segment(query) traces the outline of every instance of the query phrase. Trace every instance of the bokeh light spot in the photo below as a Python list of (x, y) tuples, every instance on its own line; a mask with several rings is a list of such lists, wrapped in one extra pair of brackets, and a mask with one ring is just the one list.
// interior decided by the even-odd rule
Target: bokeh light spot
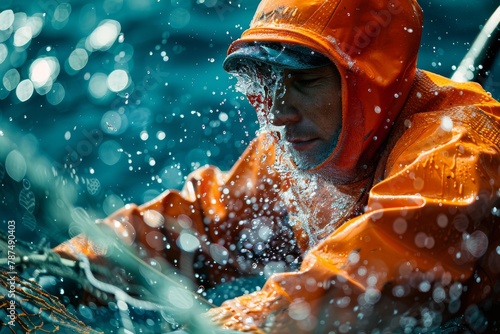
[(52, 87), (51, 91), (46, 95), (46, 98), (49, 103), (54, 106), (60, 104), (63, 100), (66, 94), (66, 91), (63, 86), (59, 83), (55, 83)]
[(47, 84), (50, 86), (52, 85), (52, 81), (59, 75), (60, 67), (57, 58), (53, 57), (43, 57), (35, 60), (30, 67), (30, 72), (29, 76), (35, 88), (41, 88)]
[(157, 134), (157, 139), (160, 140), (160, 141), (165, 139), (166, 137), (166, 135), (164, 131), (158, 131)]
[(126, 116), (122, 115), (115, 111), (111, 110), (106, 112), (103, 116), (101, 120), (101, 127), (103, 131), (109, 134), (118, 134), (123, 132), (127, 127)]
[(114, 212), (120, 208), (124, 206), (124, 202), (120, 197), (115, 194), (111, 194), (107, 196), (103, 202), (103, 209), (106, 215), (110, 215)]
[(61, 23), (65, 22), (69, 19), (72, 9), (70, 4), (68, 3), (60, 3), (56, 8), (53, 15), (53, 19)]
[(107, 84), (109, 89), (113, 92), (117, 92), (121, 91), (127, 87), (129, 83), (129, 77), (126, 71), (119, 69), (110, 73), (107, 79)]
[(193, 235), (189, 233), (181, 233), (181, 234), (177, 240), (178, 246), (183, 250), (187, 252), (192, 252), (196, 250), (199, 247), (200, 243), (198, 239)]
[(9, 9), (7, 10), (5, 10), (0, 13), (0, 30), (4, 30), (2, 31), (9, 29), (12, 25), (14, 21), (15, 16), (13, 11)]
[(407, 221), (403, 218), (399, 217), (395, 219), (393, 223), (393, 230), (398, 234), (404, 234), (406, 231), (408, 226)]
[(2, 43), (0, 43), (0, 64), (2, 64), (5, 60), (7, 57), (8, 53), (8, 49), (6, 45)]
[(123, 0), (105, 0), (103, 4), (103, 8), (106, 13), (109, 14), (115, 13), (121, 9), (123, 5)]
[(160, 174), (159, 174), (161, 178), (161, 183), (165, 188), (170, 189), (174, 189), (178, 188), (182, 185), (184, 180), (182, 172), (174, 165), (172, 165), (164, 168)]
[(159, 212), (155, 210), (148, 210), (144, 213), (143, 217), (145, 223), (151, 227), (156, 228), (161, 227), (164, 223), (164, 219), (163, 215)]
[(15, 33), (13, 42), (14, 46), (18, 47), (22, 47), (26, 45), (26, 44), (30, 42), (33, 36), (32, 32), (31, 27), (27, 26), (23, 26), (18, 29)]
[(19, 72), (15, 69), (9, 69), (4, 75), (3, 80), (3, 84), (5, 88), (9, 91), (11, 91), (15, 89), (19, 83), (20, 81), (20, 76)]
[(42, 29), (44, 22), (43, 18), (42, 17), (40, 13), (28, 18), (26, 25), (31, 29), (32, 38), (33, 38), (39, 35)]
[(86, 47), (89, 51), (93, 51), (98, 50), (103, 51), (109, 49), (113, 44), (117, 38), (120, 32), (121, 27), (118, 21), (112, 20), (104, 20), (91, 34), (88, 38)]
[(467, 249), (474, 257), (479, 258), (485, 254), (487, 250), (488, 246), (488, 236), (482, 231), (479, 230), (474, 232), (465, 240), (465, 245)]
[(15, 150), (9, 153), (6, 158), (5, 165), (5, 169), (8, 175), (14, 180), (18, 182), (22, 180), (26, 174), (27, 168), (26, 162), (22, 154)]
[(97, 99), (101, 99), (102, 98), (108, 93), (107, 80), (107, 76), (103, 73), (96, 73), (90, 78), (89, 85), (89, 92), (91, 96)]
[(24, 102), (31, 98), (32, 94), (33, 96), (34, 88), (33, 84), (30, 79), (25, 79), (19, 83), (16, 89), (16, 95), (18, 99), (22, 102)]
[(119, 143), (114, 140), (110, 140), (103, 142), (99, 147), (99, 157), (104, 164), (111, 166), (117, 163), (120, 159), (122, 154), (121, 151), (121, 147)]
[(176, 29), (180, 29), (185, 27), (189, 22), (191, 18), (191, 16), (188, 10), (184, 8), (176, 8), (170, 13), (169, 20), (171, 27)]
[(440, 126), (442, 130), (448, 132), (452, 131), (453, 127), (453, 122), (450, 117), (446, 116), (444, 116), (441, 120)]
[(76, 71), (78, 71), (82, 69), (87, 65), (88, 61), (88, 54), (85, 49), (80, 48), (76, 48), (78, 49), (73, 50), (70, 55), (68, 59), (68, 64), (69, 62), (70, 67)]
[(212, 243), (209, 248), (210, 254), (214, 260), (216, 262), (223, 265), (227, 264), (227, 262), (229, 258), (229, 253), (227, 249), (223, 246), (218, 244)]

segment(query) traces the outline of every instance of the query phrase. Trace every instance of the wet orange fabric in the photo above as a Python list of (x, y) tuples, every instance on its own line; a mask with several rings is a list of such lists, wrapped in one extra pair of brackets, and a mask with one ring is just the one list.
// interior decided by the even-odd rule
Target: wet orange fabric
[[(451, 314), (490, 297), (497, 299), (500, 269), (498, 212), (500, 176), (499, 144), (500, 140), (500, 105), (476, 84), (458, 84), (428, 72), (415, 70), (422, 24), (422, 13), (416, 1), (346, 0), (321, 1), (263, 0), (260, 5), (248, 30), (228, 48), (230, 53), (250, 42), (262, 41), (305, 45), (328, 56), (337, 66), (342, 76), (343, 127), (338, 146), (329, 159), (311, 172), (327, 177), (332, 183), (352, 185), (357, 180), (359, 198), (366, 206), (366, 212), (348, 221), (307, 252), (299, 272), (274, 275), (260, 292), (238, 298), (211, 312), (211, 317), (228, 328), (286, 333), (291, 331), (312, 332), (371, 330), (377, 327), (395, 330), (400, 326), (397, 315), (410, 310), (420, 310), (431, 305), (448, 305)], [(299, 230), (308, 226), (309, 222), (301, 221), (295, 231), (303, 249), (307, 248)], [(367, 199), (362, 196), (363, 180), (370, 191)], [(452, 292), (457, 286), (466, 286), (464, 294)]]
[[(249, 146), (230, 172), (224, 173), (212, 166), (204, 167), (190, 174), (182, 191), (167, 191), (152, 201), (139, 206), (131, 203), (100, 222), (112, 227), (118, 237), (128, 246), (135, 247), (140, 255), (148, 261), (153, 258), (161, 269), (164, 263), (174, 264), (183, 274), (205, 288), (209, 288), (220, 282), (225, 282), (246, 274), (255, 274), (263, 270), (263, 266), (270, 261), (286, 261), (289, 265), (302, 255), (293, 241), (293, 233), (285, 222), (286, 210), (278, 199), (279, 185), (279, 175), (271, 169), (275, 157), (271, 140), (256, 140)], [(77, 253), (82, 253), (95, 261), (105, 260), (107, 256), (97, 255), (93, 248), (105, 248), (105, 244), (98, 247), (81, 235), (56, 247), (56, 251), (66, 256)], [(200, 248), (191, 249), (193, 242), (190, 236), (196, 236)]]
[[(429, 72), (415, 69), (422, 24), (421, 10), (416, 2), (409, 0), (332, 0), (328, 1), (264, 0), (259, 7), (250, 28), (229, 48), (229, 53), (251, 41), (275, 41), (305, 45), (326, 55), (337, 65), (342, 76), (343, 127), (338, 146), (327, 161), (307, 174), (313, 176), (314, 192), (290, 174), (280, 175), (274, 165), (278, 144), (272, 134), (262, 133), (248, 148), (230, 172), (224, 173), (213, 167), (203, 168), (191, 174), (182, 192), (167, 191), (158, 198), (141, 206), (129, 205), (106, 219), (127, 242), (143, 246), (144, 256), (174, 263), (185, 273), (207, 286), (239, 276), (258, 273), (269, 263), (282, 261), (289, 266), (299, 257), (304, 257), (299, 270), (273, 274), (260, 291), (231, 300), (209, 312), (209, 316), (224, 327), (244, 331), (281, 333), (298, 332), (344, 332), (365, 329), (400, 329), (406, 316), (422, 317), (425, 310), (439, 309), (440, 313), (455, 315), (476, 303), (486, 304), (498, 300), (500, 268), (500, 104), (475, 83), (459, 84)], [(181, 262), (184, 233), (197, 236), (201, 248), (190, 261)], [(68, 246), (85, 249), (88, 245), (76, 239), (58, 248), (61, 253), (73, 251)]]
[(459, 84), (425, 71), (417, 71), (413, 87), (409, 93), (407, 102), (393, 128), (393, 133), (387, 144), (387, 149), (379, 160), (367, 201), (365, 213), (349, 220), (307, 252), (299, 272), (280, 273), (272, 276), (261, 291), (226, 302), (223, 306), (210, 312), (215, 321), (233, 329), (255, 331), (265, 330), (274, 333), (288, 333), (292, 331), (322, 333), (341, 329), (353, 331), (380, 328), (400, 329), (400, 322), (393, 323), (402, 312), (419, 310), (438, 305), (455, 305), (449, 309), (455, 314), (476, 303), (498, 301), (500, 269), (500, 255), (497, 250), (500, 243), (499, 211), (500, 201), (500, 105), (476, 84)]

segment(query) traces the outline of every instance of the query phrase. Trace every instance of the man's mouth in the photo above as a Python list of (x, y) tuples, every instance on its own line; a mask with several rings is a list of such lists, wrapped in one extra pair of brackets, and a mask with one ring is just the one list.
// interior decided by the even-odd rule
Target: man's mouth
[(291, 146), (294, 150), (299, 151), (304, 151), (312, 149), (316, 144), (319, 139), (314, 137), (294, 137), (292, 136), (288, 137), (288, 135), (285, 139)]

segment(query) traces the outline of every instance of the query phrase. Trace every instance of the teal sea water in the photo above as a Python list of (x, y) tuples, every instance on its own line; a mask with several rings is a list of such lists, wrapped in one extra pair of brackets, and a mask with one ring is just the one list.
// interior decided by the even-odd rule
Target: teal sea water
[[(257, 1), (235, 0), (108, 0), (97, 1), (68, 0), (1, 0), (0, 8), (0, 231), (7, 234), (9, 221), (16, 221), (16, 238), (41, 246), (52, 246), (83, 229), (78, 224), (78, 212), (84, 212), (90, 220), (104, 217), (127, 203), (144, 203), (167, 189), (180, 189), (187, 175), (195, 169), (206, 164), (218, 165), (223, 171), (229, 169), (254, 136), (258, 127), (252, 107), (233, 87), (235, 82), (221, 68), (228, 45), (246, 29), (257, 6)], [(447, 76), (451, 76), (488, 18), (499, 4), (496, 0), (426, 0), (420, 2), (426, 19), (418, 67)], [(500, 55), (483, 85), (496, 97), (500, 98)]]
[[(0, 6), (0, 135), (15, 142), (21, 149), (44, 156), (54, 167), (53, 174), (67, 179), (67, 183), (76, 190), (73, 200), (97, 218), (108, 214), (129, 202), (141, 203), (153, 198), (165, 189), (180, 188), (188, 172), (206, 164), (214, 164), (225, 170), (231, 167), (257, 129), (256, 118), (251, 107), (233, 87), (234, 82), (221, 68), (227, 47), (247, 27), (257, 5), (257, 1), (187, 0), (182, 1), (138, 0), (74, 1), (48, 0), (26, 1), (4, 0)], [(496, 1), (441, 0), (420, 2), (426, 17), (419, 66), (449, 77), (459, 64), (487, 19), (497, 6)], [(9, 168), (19, 168), (15, 181), (22, 182), (24, 164), (29, 170), (38, 168), (27, 158), (16, 161), (16, 155), (11, 155)], [(487, 84), (493, 95), (499, 96), (500, 75), (496, 69)], [(2, 219), (21, 218), (12, 200), (7, 209), (2, 211)], [(31, 226), (43, 227), (46, 217), (38, 216)], [(58, 233), (52, 229), (47, 234)], [(7, 170), (4, 174), (17, 173)]]

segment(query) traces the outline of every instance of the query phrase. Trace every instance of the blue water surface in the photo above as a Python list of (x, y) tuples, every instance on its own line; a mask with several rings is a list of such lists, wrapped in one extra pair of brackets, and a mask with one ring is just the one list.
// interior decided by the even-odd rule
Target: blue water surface
[[(1, 0), (0, 5), (0, 139), (0, 230), (6, 234), (8, 221), (16, 221), (16, 237), (37, 246), (51, 247), (83, 230), (78, 223), (83, 211), (89, 220), (105, 217), (127, 203), (144, 203), (167, 189), (180, 189), (189, 173), (203, 165), (212, 164), (228, 171), (254, 135), (259, 126), (249, 102), (233, 89), (234, 81), (221, 67), (228, 47), (247, 27), (259, 2), (242, 0), (72, 0)], [(420, 2), (425, 16), (424, 30), (418, 67), (450, 77), (499, 3), (495, 0), (426, 0)], [(492, 56), (496, 60), (484, 85), (496, 98), (500, 97), (500, 56)]]
[[(36, 1), (5, 0), (0, 3), (0, 78), (0, 128), (2, 135), (11, 139), (31, 153), (42, 154), (54, 167), (54, 174), (65, 178), (76, 191), (73, 201), (86, 209), (95, 218), (105, 216), (129, 202), (142, 203), (151, 199), (166, 189), (182, 187), (184, 179), (189, 172), (205, 164), (214, 164), (225, 170), (229, 169), (255, 134), (257, 126), (253, 110), (242, 96), (233, 90), (234, 81), (220, 68), (228, 46), (247, 27), (257, 5), (256, 1), (235, 0), (177, 1), (129, 0), (79, 1), (40, 0)], [(420, 2), (426, 17), (419, 66), (446, 76), (451, 76), (489, 16), (497, 6), (496, 1), (441, 0)], [(64, 223), (46, 230), (46, 218), (39, 214), (30, 226), (52, 238), (59, 233), (66, 233)], [(3, 213), (3, 219), (19, 218), (20, 211), (10, 205)], [(498, 95), (498, 81), (494, 75), (487, 87), (494, 95)], [(15, 192), (11, 204), (19, 206)], [(27, 168), (37, 168), (27, 159)]]

